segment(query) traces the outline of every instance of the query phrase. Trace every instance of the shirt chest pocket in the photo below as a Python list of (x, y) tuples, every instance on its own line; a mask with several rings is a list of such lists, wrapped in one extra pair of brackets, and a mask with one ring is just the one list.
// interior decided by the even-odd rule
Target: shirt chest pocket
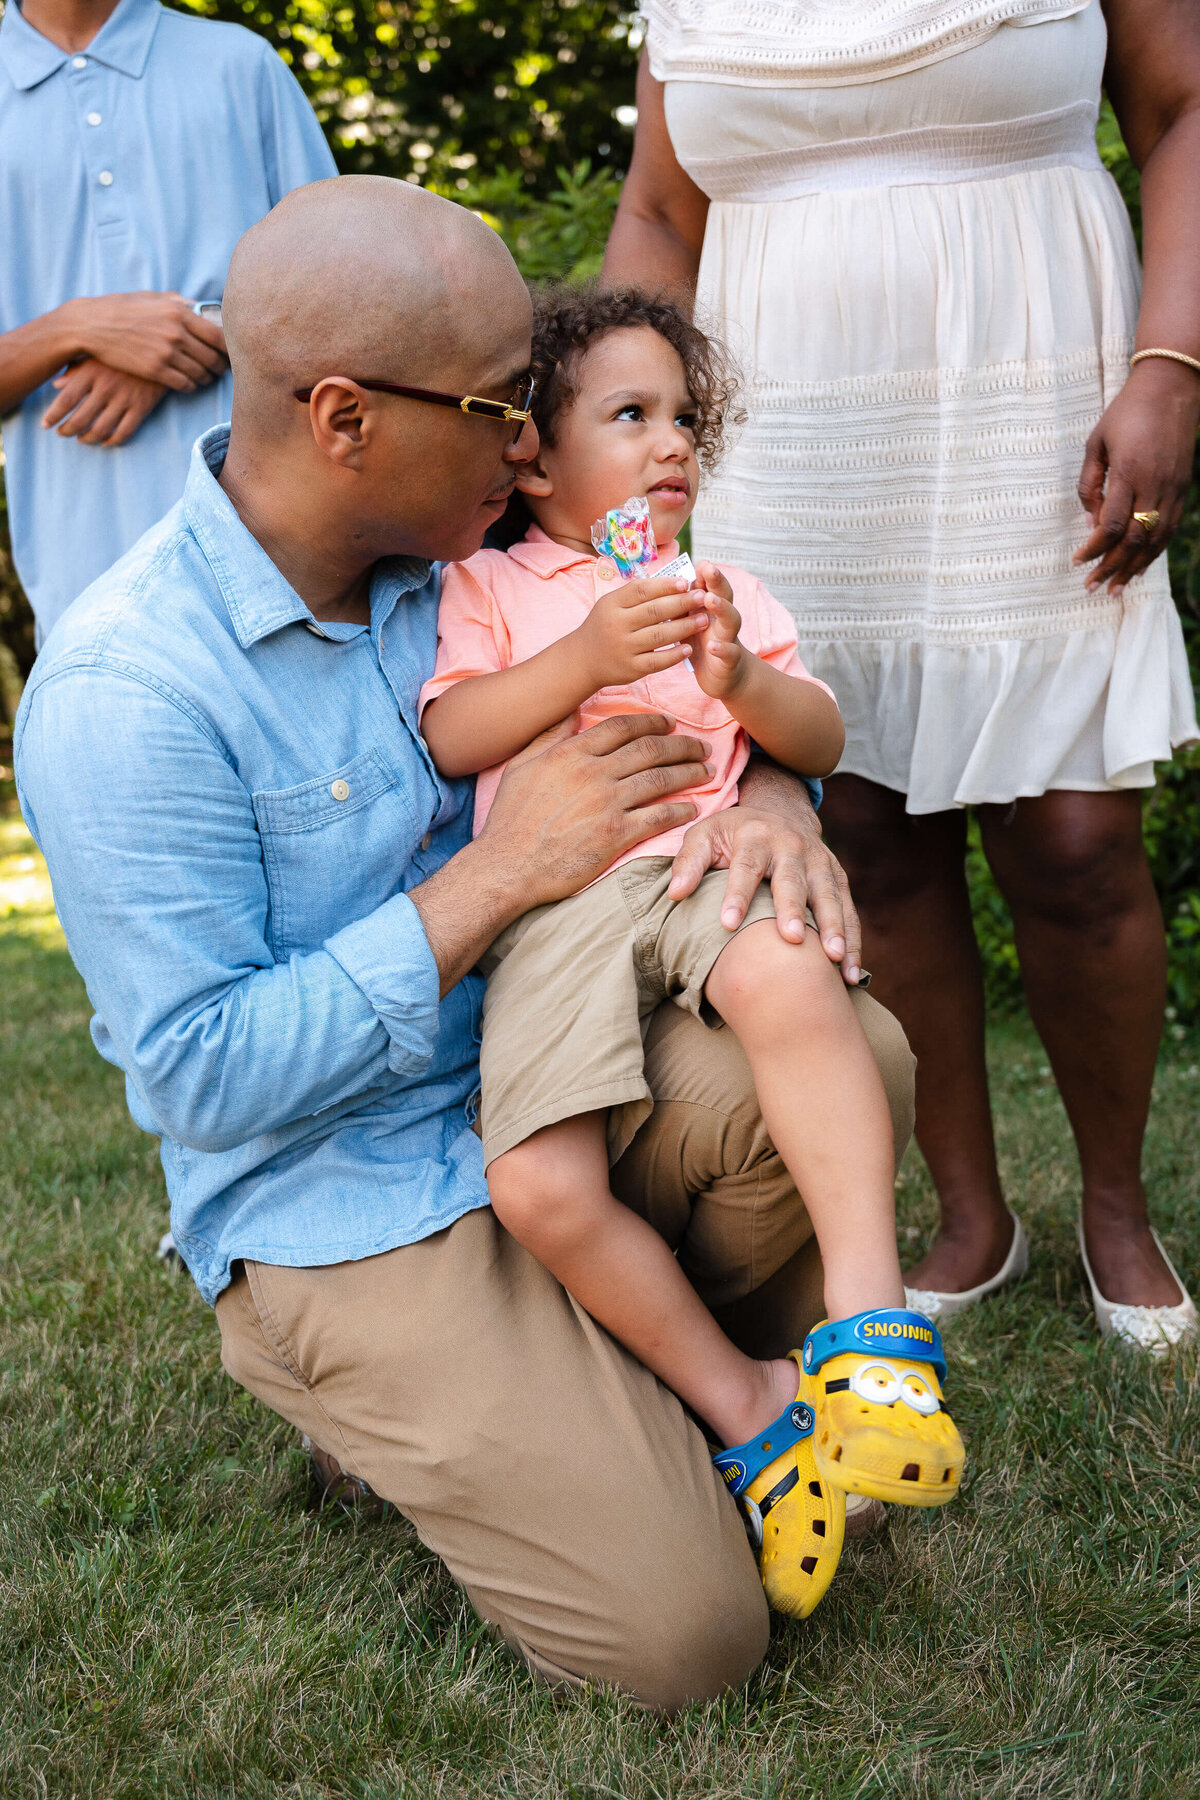
[(644, 679), (643, 684), (654, 707), (672, 715), (681, 725), (711, 731), (726, 727), (732, 722), (730, 714), (722, 702), (704, 693), (687, 663), (680, 663)]
[(260, 791), (252, 795), (269, 893), (268, 942), (277, 961), (316, 949), (338, 930), (371, 912), (403, 888), (403, 875), (411, 860), (420, 830), (411, 797), (401, 788), (381, 756), (372, 749), (337, 768), (291, 788)]

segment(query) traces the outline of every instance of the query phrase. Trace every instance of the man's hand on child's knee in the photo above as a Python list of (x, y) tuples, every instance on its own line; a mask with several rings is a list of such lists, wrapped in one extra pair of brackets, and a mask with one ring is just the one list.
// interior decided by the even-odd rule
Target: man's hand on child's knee
[[(728, 930), (738, 930), (761, 881), (770, 880), (779, 934), (790, 943), (803, 942), (806, 910), (811, 908), (825, 955), (839, 966), (847, 985), (856, 986), (861, 974), (861, 930), (844, 871), (824, 843), (816, 816), (805, 793), (802, 806), (798, 798), (786, 809), (744, 803), (692, 825), (675, 860), (670, 888), (671, 898), (680, 899), (694, 891), (710, 867), (729, 870), (721, 920)], [(790, 799), (793, 790), (804, 792), (790, 777), (782, 777)]]

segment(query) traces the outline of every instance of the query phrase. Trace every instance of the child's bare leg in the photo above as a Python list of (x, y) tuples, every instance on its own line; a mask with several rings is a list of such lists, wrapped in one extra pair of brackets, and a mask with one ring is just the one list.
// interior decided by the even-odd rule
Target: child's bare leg
[(822, 951), (816, 932), (807, 931), (802, 945), (786, 944), (771, 921), (758, 921), (732, 938), (715, 963), (706, 985), (706, 997), (739, 1038), (750, 1062), (764, 1121), (804, 1200), (814, 1225), (824, 1264), (826, 1307), (831, 1320), (883, 1306), (904, 1306), (904, 1292), (895, 1237), (892, 1128), (884, 1088), (841, 978)]
[(759, 1362), (743, 1354), (728, 1340), (693, 1289), (666, 1243), (647, 1222), (614, 1198), (609, 1187), (604, 1113), (591, 1113), (543, 1129), (492, 1162), (487, 1171), (491, 1205), (504, 1226), (608, 1330), (711, 1426), (726, 1447), (744, 1442), (776, 1418), (797, 1395), (797, 1370), (790, 1361)]

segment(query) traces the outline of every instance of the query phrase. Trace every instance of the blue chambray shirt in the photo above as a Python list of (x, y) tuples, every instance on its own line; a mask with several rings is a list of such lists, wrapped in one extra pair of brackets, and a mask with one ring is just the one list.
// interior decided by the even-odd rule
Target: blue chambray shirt
[(417, 729), (417, 694), (435, 664), (438, 572), (422, 561), (381, 563), (371, 588), (371, 628), (317, 623), (245, 527), (218, 482), (229, 430), (218, 426), (198, 442), (182, 500), (60, 620), (35, 666), (17, 720), (15, 754), (18, 794), (29, 827), (45, 854), (70, 951), (88, 986), (97, 1049), (124, 1071), (134, 1121), (160, 1136), (175, 1241), (209, 1302), (226, 1286), (234, 1257), (303, 1267), (365, 1257), (427, 1236), (488, 1201), (480, 1144), (468, 1121), (476, 1088), (481, 980), (469, 975), (438, 1002), (438, 970), (408, 893), (470, 840), (472, 783), (439, 778)]
[[(322, 132), (296, 81), (267, 42), (244, 28), (167, 11), (155, 0), (122, 0), (86, 51), (72, 57), (32, 28), (11, 0), (0, 24), (0, 201), (4, 246), (0, 259), (0, 331), (9, 331), (73, 298), (139, 290), (178, 291), (193, 301), (221, 299), (229, 258), (239, 237), (293, 188), (337, 172)], [(190, 394), (168, 393), (128, 443), (114, 450), (60, 438), (39, 423), (55, 392), (47, 382), (3, 422), (9, 514), (16, 567), (35, 610), (41, 640), (64, 609), (180, 498), (196, 436), (231, 415), (231, 377)]]

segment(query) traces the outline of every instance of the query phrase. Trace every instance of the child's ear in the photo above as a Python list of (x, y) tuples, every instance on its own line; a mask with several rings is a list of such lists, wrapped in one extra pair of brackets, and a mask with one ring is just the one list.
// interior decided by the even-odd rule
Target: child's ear
[(518, 464), (515, 477), (515, 485), (518, 491), (526, 495), (539, 498), (548, 498), (554, 493), (554, 484), (544, 465), (540, 458), (535, 461)]

